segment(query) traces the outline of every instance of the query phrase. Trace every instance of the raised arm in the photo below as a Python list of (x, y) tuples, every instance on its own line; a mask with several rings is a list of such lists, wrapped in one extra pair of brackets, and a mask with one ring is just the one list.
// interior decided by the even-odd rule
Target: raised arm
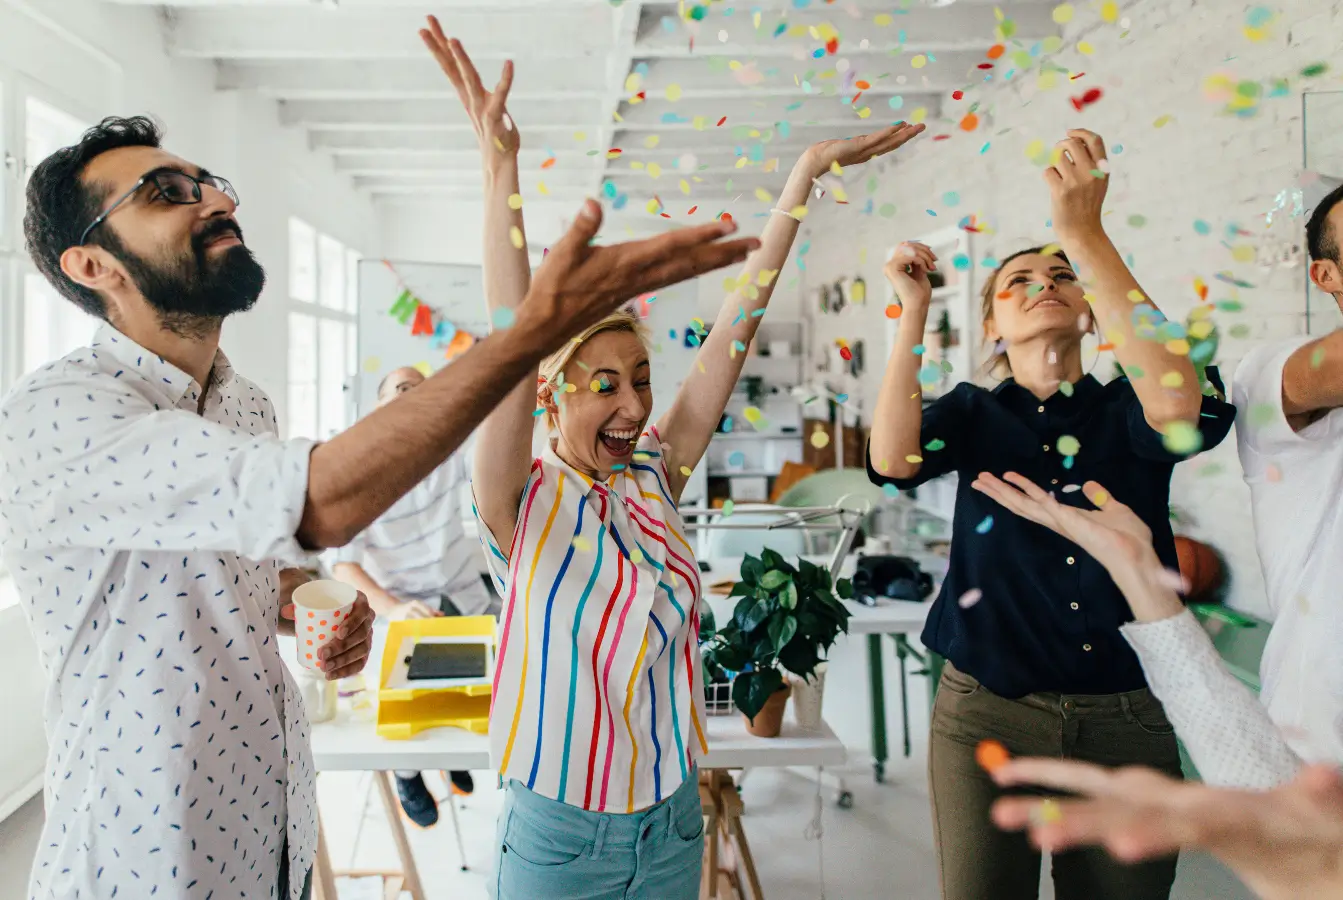
[[(486, 91), (476, 69), (460, 42), (446, 37), (437, 18), (431, 15), (420, 36), (455, 88), (478, 134), (482, 159), (484, 195), (484, 224), (483, 231), (485, 296), (493, 331), (510, 324), (530, 285), (531, 278), (520, 195), (518, 161), (520, 134), (505, 106), (513, 75), (513, 62), (505, 61), (500, 80), (493, 92)], [(472, 474), (476, 505), (486, 526), (506, 547), (514, 530), (520, 500), (531, 467), (537, 371), (534, 365), (479, 427), (479, 440), (491, 452), (476, 454)]]
[[(1198, 379), (1188, 353), (1188, 344), (1178, 353), (1179, 340), (1168, 340), (1160, 326), (1166, 321), (1148, 295), (1143, 291), (1104, 230), (1101, 213), (1109, 181), (1103, 139), (1088, 130), (1074, 129), (1057, 147), (1062, 151), (1058, 162), (1044, 171), (1052, 196), (1053, 225), (1062, 248), (1088, 281), (1089, 295), (1103, 341), (1108, 344), (1131, 381), (1149, 425), (1160, 432), (1176, 421), (1197, 425), (1202, 401)], [(1142, 307), (1151, 311), (1146, 317), (1134, 313)]]
[(922, 395), (918, 377), (922, 357), (914, 351), (924, 340), (932, 288), (928, 273), (936, 268), (936, 255), (925, 244), (906, 242), (899, 245), (883, 271), (895, 291), (901, 310), (895, 343), (887, 363), (873, 416), (869, 449), (872, 464), (880, 474), (902, 479), (915, 477), (921, 469)]
[(673, 497), (678, 499), (688, 478), (680, 468), (694, 469), (706, 450), (743, 368), (746, 351), (755, 335), (799, 227), (798, 207), (805, 208), (813, 182), (836, 166), (857, 165), (898, 148), (923, 131), (925, 126), (902, 124), (850, 139), (826, 141), (809, 147), (797, 161), (763, 231), (759, 249), (748, 257), (732, 291), (728, 293), (717, 317), (671, 407), (659, 418), (658, 429), (664, 441), (672, 445), (666, 460)]

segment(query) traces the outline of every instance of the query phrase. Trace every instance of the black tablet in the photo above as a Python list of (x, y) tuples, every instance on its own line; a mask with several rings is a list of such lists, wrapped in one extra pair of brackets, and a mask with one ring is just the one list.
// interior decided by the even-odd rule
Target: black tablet
[(482, 643), (455, 643), (417, 642), (407, 660), (408, 668), (407, 679), (411, 681), (437, 679), (483, 679), (487, 673), (487, 647)]

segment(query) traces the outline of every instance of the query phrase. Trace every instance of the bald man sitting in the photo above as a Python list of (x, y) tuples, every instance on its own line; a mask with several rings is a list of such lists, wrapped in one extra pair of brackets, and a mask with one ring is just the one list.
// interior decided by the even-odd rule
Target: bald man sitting
[[(480, 573), (481, 551), (478, 541), (463, 534), (462, 491), (468, 489), (468, 468), (465, 447), (442, 464), (347, 545), (338, 550), (334, 576), (362, 590), (377, 614), (391, 618), (421, 618), (448, 615), (498, 615), (500, 602)], [(437, 805), (418, 771), (397, 771), (398, 794), (407, 817), (419, 827), (430, 827), (438, 821)], [(384, 379), (378, 388), (378, 406), (387, 405), (426, 380), (417, 368), (397, 368)], [(469, 772), (451, 772), (453, 789), (468, 795), (474, 788)]]

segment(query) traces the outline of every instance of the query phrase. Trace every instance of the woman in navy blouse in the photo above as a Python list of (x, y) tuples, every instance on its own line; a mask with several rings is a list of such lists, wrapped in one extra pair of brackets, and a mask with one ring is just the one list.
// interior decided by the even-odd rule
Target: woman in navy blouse
[[(902, 244), (885, 270), (904, 309), (882, 386), (867, 457), (872, 480), (908, 490), (949, 472), (959, 473), (949, 571), (921, 639), (947, 660), (933, 712), (929, 759), (932, 802), (944, 900), (1036, 900), (1042, 858), (1023, 835), (998, 831), (988, 812), (999, 791), (974, 758), (981, 740), (1000, 740), (1012, 754), (1073, 758), (1107, 765), (1146, 764), (1178, 777), (1181, 763), (1172, 726), (1146, 686), (1137, 658), (1117, 630), (1132, 614), (1103, 567), (1070, 541), (999, 506), (970, 486), (980, 473), (1018, 472), (1071, 506), (1086, 502), (1078, 487), (1091, 479), (1106, 485), (1151, 527), (1158, 555), (1168, 568), (1178, 568), (1168, 511), (1170, 476), (1176, 462), (1222, 441), (1231, 427), (1235, 408), (1213, 397), (1202, 397), (1183, 327), (1166, 321), (1137, 283), (1101, 226), (1101, 212), (1108, 182), (1104, 144), (1097, 135), (1077, 129), (1058, 145), (1058, 162), (1046, 170), (1058, 243), (1022, 251), (1005, 259), (984, 287), (984, 337), (998, 346), (992, 361), (1003, 383), (990, 391), (965, 382), (923, 409), (918, 373), (937, 257), (923, 244)], [(1166, 900), (1175, 877), (1175, 858), (1125, 867), (1100, 850), (1079, 850), (1052, 856), (1056, 896), (1062, 900)], [(1103, 347), (1112, 349), (1127, 376), (1104, 385), (1083, 370), (1082, 336), (1098, 328)]]

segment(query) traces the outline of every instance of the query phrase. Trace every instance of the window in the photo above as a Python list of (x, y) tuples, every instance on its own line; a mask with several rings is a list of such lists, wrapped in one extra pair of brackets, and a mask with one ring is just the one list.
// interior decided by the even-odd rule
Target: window
[(100, 322), (60, 294), (41, 274), (31, 271), (23, 275), (23, 330), (22, 367), (24, 372), (30, 372), (47, 363), (60, 358), (74, 350), (90, 343)]
[(27, 97), (25, 107), (25, 164), (24, 179), (25, 183), (37, 165), (49, 155), (59, 149), (76, 143), (88, 126), (78, 119), (34, 97)]
[(357, 340), (355, 313), (357, 305), (353, 285), (358, 254), (299, 219), (289, 219), (291, 310), (289, 316), (289, 340), (288, 435), (325, 440), (351, 425), (353, 409), (352, 379), (354, 375)]

